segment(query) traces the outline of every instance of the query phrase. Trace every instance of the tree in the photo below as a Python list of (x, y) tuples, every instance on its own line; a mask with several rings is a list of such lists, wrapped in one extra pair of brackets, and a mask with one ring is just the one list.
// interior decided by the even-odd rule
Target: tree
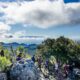
[(74, 56), (75, 52), (74, 54), (75, 45), (77, 44), (73, 43), (75, 42), (70, 39), (66, 38), (62, 36), (58, 38), (57, 37), (55, 44), (53, 46), (53, 50), (55, 54), (52, 55), (55, 55), (57, 59), (63, 61), (61, 62), (66, 62), (68, 60), (73, 56)]
[(55, 58), (63, 63), (68, 61), (72, 59), (78, 59), (78, 61), (80, 57), (78, 57), (76, 56), (79, 55), (80, 56), (80, 45), (77, 44), (77, 43), (70, 39), (66, 38), (63, 36), (60, 37), (55, 40), (56, 39), (48, 39), (43, 42), (41, 42), (43, 43), (39, 45), (37, 49), (37, 52), (40, 56), (41, 54), (44, 59), (49, 58), (52, 56), (56, 57)]
[(23, 46), (19, 46), (18, 48), (17, 46), (17, 50), (22, 53), (24, 52), (24, 47)]

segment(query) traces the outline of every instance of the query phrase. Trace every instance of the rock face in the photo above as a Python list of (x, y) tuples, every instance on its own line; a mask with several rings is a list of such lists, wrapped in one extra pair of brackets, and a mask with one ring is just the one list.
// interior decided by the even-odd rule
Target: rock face
[[(24, 60), (26, 61), (21, 61), (14, 64), (13, 65), (10, 71), (10, 80), (40, 80), (39, 76), (40, 78), (39, 72), (33, 62), (34, 61), (28, 60)], [(4, 80), (2, 79), (0, 79), (0, 80)]]
[(0, 73), (0, 80), (7, 80), (7, 78), (6, 73)]

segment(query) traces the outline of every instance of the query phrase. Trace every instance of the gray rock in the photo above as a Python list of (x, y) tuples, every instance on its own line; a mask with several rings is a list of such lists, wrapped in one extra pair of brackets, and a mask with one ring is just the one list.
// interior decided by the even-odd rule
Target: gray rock
[(30, 60), (25, 60), (27, 61), (21, 61), (14, 64), (13, 65), (10, 71), (10, 79), (13, 80), (39, 80), (40, 74), (39, 76), (39, 72), (34, 64), (34, 62)]
[(0, 73), (0, 80), (7, 80), (7, 76), (6, 73)]

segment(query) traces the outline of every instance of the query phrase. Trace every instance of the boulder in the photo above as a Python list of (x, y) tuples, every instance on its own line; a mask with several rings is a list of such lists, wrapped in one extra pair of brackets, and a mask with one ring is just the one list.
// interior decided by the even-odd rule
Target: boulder
[(6, 73), (0, 73), (0, 80), (7, 80), (7, 76)]
[(9, 75), (10, 79), (11, 80), (40, 80), (40, 77), (39, 72), (36, 66), (35, 66), (33, 61), (31, 60), (20, 60), (22, 61), (17, 62), (14, 64), (13, 65), (10, 70), (9, 72), (10, 76)]

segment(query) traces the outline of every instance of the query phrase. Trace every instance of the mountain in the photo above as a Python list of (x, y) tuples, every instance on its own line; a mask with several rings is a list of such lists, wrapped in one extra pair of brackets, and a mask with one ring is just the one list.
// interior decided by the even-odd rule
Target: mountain
[(34, 47), (34, 49), (37, 48), (37, 44), (31, 44), (21, 43), (21, 44), (16, 42), (10, 43), (6, 43), (0, 42), (0, 46), (1, 45), (5, 46), (3, 47), (7, 46), (5, 47), (14, 46), (12, 47), (24, 46), (26, 48), (28, 48), (33, 49)]
[(4, 46), (2, 47), (9, 48), (12, 46), (14, 48), (18, 47), (20, 45), (18, 43), (14, 42), (12, 43), (5, 43), (1, 44)]
[(28, 49), (28, 53), (32, 55), (35, 54), (36, 50), (38, 45), (36, 44), (30, 44), (22, 43), (20, 44), (16, 42), (10, 43), (6, 43), (0, 42), (0, 45), (4, 45), (2, 46), (10, 50), (11, 49), (11, 45), (12, 46), (14, 50), (18, 47), (20, 46), (24, 46), (23, 47)]

